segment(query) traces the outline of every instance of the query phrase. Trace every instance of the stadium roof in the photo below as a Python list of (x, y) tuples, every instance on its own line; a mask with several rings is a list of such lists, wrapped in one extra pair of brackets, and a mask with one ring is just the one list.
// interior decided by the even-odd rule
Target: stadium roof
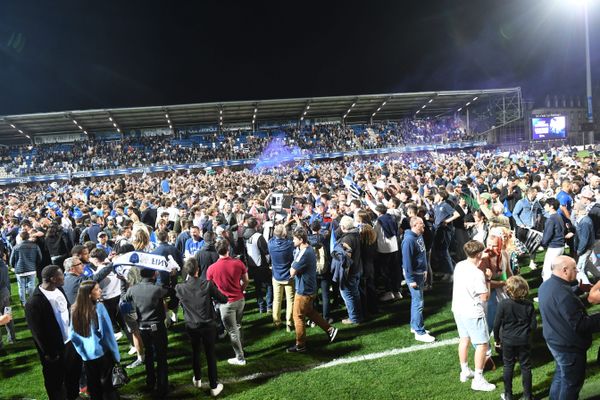
[(500, 89), (453, 91), (442, 91), (346, 96), (223, 102), (126, 108), (84, 110), (0, 116), (0, 144), (23, 143), (38, 135), (110, 132), (126, 132), (132, 129), (157, 128), (169, 128), (170, 124), (174, 129), (205, 124), (218, 125), (221, 119), (225, 125), (245, 123), (251, 126), (254, 115), (257, 123), (264, 122), (309, 119), (343, 118), (346, 123), (366, 123), (371, 121), (391, 120), (409, 117), (435, 117), (465, 110), (467, 106), (501, 100), (506, 97), (521, 99), (521, 89), (517, 87)]

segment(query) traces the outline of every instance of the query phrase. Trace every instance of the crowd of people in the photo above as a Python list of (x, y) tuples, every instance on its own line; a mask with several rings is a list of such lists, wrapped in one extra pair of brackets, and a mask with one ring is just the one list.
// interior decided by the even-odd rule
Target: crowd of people
[[(130, 342), (131, 368), (145, 367), (147, 388), (162, 397), (169, 391), (167, 331), (184, 309), (184, 323), (191, 345), (192, 383), (201, 388), (201, 348), (206, 355), (210, 391), (215, 397), (224, 389), (217, 376), (216, 341), (227, 336), (232, 348), (231, 366), (253, 362), (245, 351), (243, 317), (248, 311), (246, 296), (253, 293), (259, 314), (273, 321), (273, 328), (295, 331), (295, 340), (286, 351), (294, 354), (309, 351), (305, 327), (318, 325), (329, 342), (336, 340), (339, 324), (355, 326), (378, 316), (381, 304), (410, 296), (410, 328), (416, 342), (435, 342), (435, 331), (428, 331), (423, 313), (426, 293), (438, 285), (453, 284), (452, 307), (459, 335), (460, 382), (470, 381), (472, 390), (492, 391), (497, 388), (483, 377), (484, 368), (493, 366), (491, 338), (502, 353), (505, 371), (503, 398), (512, 399), (512, 375), (516, 360), (522, 367), (524, 398), (532, 398), (530, 332), (536, 328), (536, 317), (527, 282), (520, 275), (523, 262), (536, 271), (535, 255), (540, 247), (546, 250), (538, 299), (544, 337), (557, 366), (550, 390), (551, 398), (576, 398), (585, 378), (586, 356), (594, 332), (600, 331), (600, 314), (589, 315), (580, 297), (585, 291), (589, 303), (600, 302), (600, 272), (594, 249), (600, 239), (600, 181), (595, 152), (581, 157), (574, 148), (565, 147), (544, 151), (526, 151), (509, 154), (467, 151), (390, 156), (375, 160), (357, 158), (319, 162), (309, 165), (282, 165), (260, 171), (221, 169), (214, 174), (199, 171), (26, 185), (4, 188), (1, 207), (4, 262), (0, 263), (0, 306), (10, 306), (9, 266), (16, 275), (20, 299), (39, 354), (49, 399), (75, 398), (85, 385), (92, 398), (118, 398), (118, 393), (108, 377), (120, 356), (117, 340)], [(171, 272), (153, 268), (157, 259), (170, 261)], [(473, 371), (468, 363), (469, 346), (476, 346)], [(139, 267), (120, 268), (123, 256)], [(10, 320), (7, 325), (9, 343), (16, 337)], [(344, 310), (344, 318), (335, 321), (336, 309)]]
[(8, 176), (63, 173), (109, 169), (132, 168), (148, 166), (197, 163), (206, 161), (246, 159), (260, 157), (276, 139), (287, 152), (294, 149), (300, 153), (322, 153), (420, 144), (445, 143), (474, 140), (478, 135), (465, 132), (463, 120), (451, 118), (439, 118), (434, 120), (422, 119), (409, 119), (382, 124), (364, 125), (321, 125), (298, 128), (281, 128), (255, 132), (231, 131), (178, 136), (134, 137), (126, 136), (119, 140), (104, 141), (100, 136), (95, 140), (89, 139), (66, 144), (43, 144), (32, 146), (16, 146), (0, 148), (0, 165)]

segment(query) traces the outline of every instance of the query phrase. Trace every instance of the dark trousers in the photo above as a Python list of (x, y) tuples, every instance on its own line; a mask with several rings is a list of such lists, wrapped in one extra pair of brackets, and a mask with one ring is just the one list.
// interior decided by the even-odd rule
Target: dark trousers
[(48, 361), (42, 358), (42, 369), (45, 387), (48, 395), (49, 400), (62, 400), (66, 399), (71, 400), (76, 399), (79, 395), (79, 383), (82, 367), (82, 360), (70, 341), (65, 346), (64, 353), (55, 361)]
[(217, 333), (216, 324), (212, 323), (196, 328), (186, 328), (188, 334), (190, 338), (192, 347), (192, 363), (194, 374), (194, 379), (199, 380), (201, 379), (201, 357), (202, 347), (204, 347), (204, 352), (206, 356), (209, 381), (212, 389), (217, 388), (217, 363), (215, 350), (216, 336)]
[(366, 263), (363, 263), (364, 268), (363, 275), (361, 276), (359, 288), (361, 301), (361, 307), (365, 316), (370, 316), (378, 313), (378, 308), (377, 304), (378, 300), (377, 295), (377, 291), (374, 274), (373, 266)]
[(454, 233), (453, 227), (442, 225), (435, 231), (432, 252), (432, 265), (437, 265), (436, 272), (448, 274), (452, 274), (454, 270), (454, 264), (449, 251)]
[[(140, 332), (145, 350), (146, 385), (151, 389), (156, 384), (158, 395), (165, 395), (168, 391), (167, 345), (167, 332), (164, 323), (160, 322), (155, 324), (156, 330), (154, 331), (142, 323), (140, 327)], [(154, 363), (156, 360), (156, 370)]]
[(112, 369), (115, 363), (111, 353), (108, 353), (97, 359), (84, 362), (87, 378), (87, 385), (91, 400), (112, 400), (119, 399), (119, 396), (112, 384)]
[(514, 346), (503, 344), (502, 349), (502, 354), (504, 366), (503, 377), (505, 389), (505, 393), (512, 395), (512, 384), (514, 369), (517, 360), (520, 362), (523, 388), (523, 399), (532, 399), (532, 378), (530, 358), (531, 351), (529, 345), (519, 346)]
[(402, 274), (400, 261), (398, 257), (400, 252), (394, 252), (392, 253), (379, 253), (377, 262), (381, 270), (380, 272), (384, 282), (385, 292), (399, 292), (401, 288)]

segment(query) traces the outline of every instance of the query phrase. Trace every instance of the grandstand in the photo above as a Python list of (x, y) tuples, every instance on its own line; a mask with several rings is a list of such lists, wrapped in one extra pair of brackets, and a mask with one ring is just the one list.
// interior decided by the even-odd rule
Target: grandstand
[(24, 144), (67, 143), (91, 137), (100, 140), (116, 140), (129, 136), (153, 136), (168, 135), (183, 136), (201, 133), (218, 133), (230, 131), (261, 131), (293, 126), (332, 124), (352, 125), (377, 123), (405, 119), (422, 119), (446, 117), (456, 115), (465, 121), (466, 131), (485, 135), (495, 129), (521, 119), (523, 115), (521, 88), (513, 88), (455, 91), (448, 91), (306, 98), (223, 102), (162, 106), (68, 111), (0, 116), (0, 144), (9, 145)]

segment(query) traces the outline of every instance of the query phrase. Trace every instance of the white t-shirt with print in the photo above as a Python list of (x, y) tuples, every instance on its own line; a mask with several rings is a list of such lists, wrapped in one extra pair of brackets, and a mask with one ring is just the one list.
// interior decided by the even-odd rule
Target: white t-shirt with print
[(61, 291), (57, 289), (50, 291), (44, 289), (40, 286), (39, 288), (42, 293), (47, 299), (52, 307), (56, 319), (61, 331), (63, 338), (64, 343), (67, 343), (69, 340), (70, 318), (68, 307), (67, 299)]
[(480, 318), (485, 316), (484, 304), (479, 296), (488, 292), (485, 275), (481, 270), (467, 259), (460, 262), (455, 267), (453, 279), (452, 312), (457, 316), (465, 318)]

